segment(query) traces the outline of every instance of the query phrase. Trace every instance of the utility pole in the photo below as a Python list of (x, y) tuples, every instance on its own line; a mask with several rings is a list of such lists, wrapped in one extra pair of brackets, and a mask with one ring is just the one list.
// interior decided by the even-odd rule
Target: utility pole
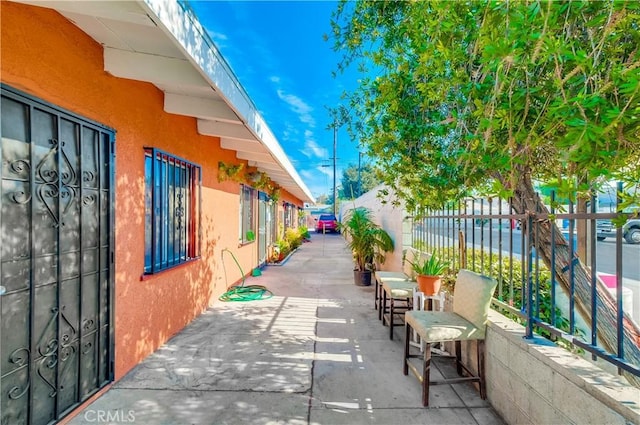
[(337, 155), (337, 121), (335, 121), (333, 126), (334, 130), (333, 145), (333, 213), (337, 218), (337, 196), (336, 177)]

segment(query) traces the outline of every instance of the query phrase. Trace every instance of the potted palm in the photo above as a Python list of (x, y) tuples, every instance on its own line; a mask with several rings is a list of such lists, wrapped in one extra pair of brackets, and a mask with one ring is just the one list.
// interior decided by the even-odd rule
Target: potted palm
[(374, 266), (374, 262), (384, 262), (385, 254), (387, 252), (393, 251), (394, 247), (393, 241), (388, 233), (383, 229), (372, 221), (371, 216), (371, 211), (363, 207), (358, 207), (353, 209), (346, 214), (345, 219), (339, 226), (341, 231), (347, 240), (348, 246), (352, 251), (354, 260), (354, 280), (356, 285), (363, 286), (367, 286), (371, 284), (371, 277)]
[(409, 262), (416, 274), (416, 279), (420, 292), (421, 292), (428, 296), (435, 295), (440, 291), (441, 283), (441, 276), (447, 269), (449, 265), (448, 263), (439, 259), (435, 253), (428, 256), (421, 256), (413, 262)]

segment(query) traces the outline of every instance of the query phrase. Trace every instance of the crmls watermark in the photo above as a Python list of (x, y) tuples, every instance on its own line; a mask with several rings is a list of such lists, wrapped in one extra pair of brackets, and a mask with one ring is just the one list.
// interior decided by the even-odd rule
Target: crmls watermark
[(85, 421), (93, 423), (131, 423), (135, 422), (135, 411), (131, 410), (125, 410), (121, 409), (115, 410), (95, 410), (91, 409), (84, 412), (84, 417)]

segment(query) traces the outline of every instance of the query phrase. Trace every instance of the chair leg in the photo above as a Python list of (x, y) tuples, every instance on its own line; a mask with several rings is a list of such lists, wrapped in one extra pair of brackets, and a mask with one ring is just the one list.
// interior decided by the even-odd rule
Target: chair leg
[(394, 322), (394, 298), (390, 296), (390, 309), (389, 320), (390, 336), (389, 334), (390, 340), (393, 340)]
[(485, 400), (487, 396), (486, 392), (485, 373), (485, 363), (484, 365), (485, 357), (485, 344), (484, 340), (477, 340), (477, 362), (480, 392), (481, 399)]
[(408, 375), (408, 365), (410, 350), (410, 338), (411, 328), (409, 324), (405, 322), (405, 331), (404, 352), (403, 373), (405, 376)]
[(379, 302), (379, 288), (378, 290), (379, 284), (377, 278), (375, 278), (375, 282), (374, 299), (374, 307), (377, 311), (378, 308)]
[(382, 298), (380, 307), (378, 311), (379, 320), (383, 321), (383, 325), (384, 323), (383, 318), (384, 312), (386, 309), (386, 293), (383, 289), (382, 292)]
[(457, 340), (456, 342), (455, 340), (455, 348), (456, 366), (457, 374), (462, 377), (463, 370), (461, 362), (461, 341)]
[(431, 343), (425, 343), (424, 360), (423, 372), (422, 379), (422, 403), (425, 408), (429, 405), (429, 391), (430, 377), (431, 355)]

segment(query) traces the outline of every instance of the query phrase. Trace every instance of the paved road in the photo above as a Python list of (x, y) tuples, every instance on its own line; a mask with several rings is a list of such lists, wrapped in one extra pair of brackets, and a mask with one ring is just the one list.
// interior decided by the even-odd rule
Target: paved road
[[(492, 228), (490, 233), (488, 225), (484, 227), (475, 226), (473, 236), (471, 233), (471, 227), (468, 228), (467, 243), (488, 248), (491, 240), (493, 250), (499, 249), (500, 238), (500, 232), (502, 232), (502, 250), (508, 252), (511, 246), (510, 234), (508, 229), (501, 230), (496, 227)], [(596, 247), (596, 252), (597, 270), (600, 272), (614, 274), (616, 273), (616, 248), (615, 239), (608, 238), (603, 241), (598, 241)], [(622, 242), (622, 261), (623, 265), (622, 274), (624, 278), (640, 281), (640, 245), (634, 245)], [(513, 251), (516, 256), (520, 256), (522, 251), (522, 234), (520, 230), (514, 230), (512, 235), (513, 239)], [(444, 235), (448, 234), (446, 226), (438, 229), (437, 234)], [(451, 241), (457, 247), (458, 240), (457, 235)], [(451, 227), (448, 231), (453, 234)], [(457, 234), (457, 227), (454, 232)]]
[[(623, 277), (635, 280), (640, 282), (640, 244), (633, 245), (626, 243), (622, 243), (622, 251)], [(607, 240), (597, 242), (597, 259), (598, 265), (597, 269), (601, 272), (615, 274), (616, 272), (615, 266), (616, 262), (616, 245), (614, 239), (605, 239)]]

